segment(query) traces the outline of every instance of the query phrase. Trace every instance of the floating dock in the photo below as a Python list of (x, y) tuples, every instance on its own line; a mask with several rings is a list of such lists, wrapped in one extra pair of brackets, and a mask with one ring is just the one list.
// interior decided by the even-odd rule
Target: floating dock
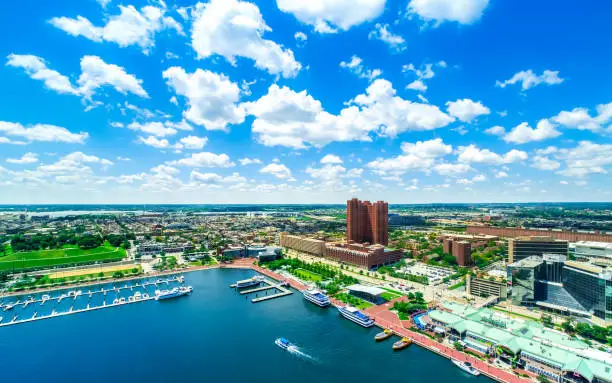
[[(240, 295), (247, 295), (252, 293), (256, 293), (271, 290), (279, 290), (280, 292), (275, 294), (254, 298), (250, 301), (256, 303), (281, 297), (293, 294), (291, 290), (286, 287), (288, 283), (284, 282), (273, 282), (266, 278), (264, 278), (261, 283), (266, 285), (263, 286), (245, 290), (239, 290)], [(235, 283), (230, 285), (230, 287), (235, 288), (237, 284)]]

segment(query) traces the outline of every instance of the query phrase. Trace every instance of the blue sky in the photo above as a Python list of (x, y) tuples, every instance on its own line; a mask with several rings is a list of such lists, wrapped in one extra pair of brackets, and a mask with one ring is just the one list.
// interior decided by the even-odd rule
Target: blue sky
[(43, 1), (6, 2), (0, 12), (0, 51), (5, 63), (0, 68), (0, 203), (338, 203), (355, 196), (365, 199), (385, 199), (392, 203), (551, 201), (610, 201), (612, 162), (612, 84), (609, 16), (612, 5), (601, 0), (578, 6), (569, 1), (479, 0), (267, 0), (263, 1), (213, 0), (208, 2), (119, 0)]

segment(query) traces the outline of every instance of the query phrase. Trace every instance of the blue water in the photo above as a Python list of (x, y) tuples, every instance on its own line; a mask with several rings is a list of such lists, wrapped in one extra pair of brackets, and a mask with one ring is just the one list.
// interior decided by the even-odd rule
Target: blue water
[[(377, 344), (372, 338), (380, 330), (376, 328), (364, 329), (349, 321), (341, 318), (334, 308), (321, 309), (304, 300), (300, 293), (255, 304), (249, 302), (254, 295), (246, 298), (227, 286), (234, 281), (251, 277), (254, 273), (249, 270), (207, 270), (185, 274), (186, 283), (194, 287), (194, 293), (188, 297), (162, 301), (149, 301), (0, 328), (0, 362), (2, 366), (2, 380), (8, 382), (178, 382), (247, 382), (251, 383), (298, 382), (316, 383), (331, 382), (460, 382), (488, 381), (483, 377), (473, 377), (456, 368), (450, 361), (414, 345), (401, 352), (392, 352), (393, 338)], [(282, 350), (273, 343), (277, 337), (285, 337), (300, 348), (291, 352)]]

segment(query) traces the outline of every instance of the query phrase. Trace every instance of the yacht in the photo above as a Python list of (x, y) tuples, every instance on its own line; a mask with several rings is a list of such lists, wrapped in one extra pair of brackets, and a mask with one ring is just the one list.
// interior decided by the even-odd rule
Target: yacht
[(12, 302), (14, 303), (9, 303), (5, 305), (4, 310), (4, 311), (8, 311), (13, 309), (18, 303), (19, 302)]
[(286, 350), (293, 345), (286, 339), (281, 337), (282, 338), (278, 338), (275, 340), (275, 344), (281, 348)]
[(384, 331), (379, 333), (375, 335), (375, 341), (380, 341), (385, 340), (389, 338), (393, 335), (393, 333), (392, 331), (388, 329), (384, 329)]
[(236, 283), (236, 287), (239, 288), (244, 288), (253, 286), (258, 285), (264, 281), (264, 277), (260, 275), (258, 275), (249, 279), (237, 281)]
[(138, 291), (133, 295), (133, 297), (135, 301), (139, 301), (143, 299), (143, 298), (142, 294)]
[(123, 304), (127, 302), (126, 301), (125, 297), (121, 297), (119, 300), (119, 304)]
[(183, 283), (184, 281), (184, 276), (182, 275), (178, 277), (177, 280), (179, 283)]
[(314, 289), (309, 289), (311, 290), (306, 290), (302, 291), (303, 295), (304, 295), (305, 299), (321, 307), (326, 307), (330, 305), (331, 303), (328, 297), (319, 291)]
[(392, 345), (393, 350), (399, 351), (407, 347), (412, 344), (412, 340), (408, 338), (405, 337), (400, 340), (396, 342)]
[(479, 371), (472, 366), (471, 363), (467, 362), (463, 362), (456, 360), (453, 359), (452, 362), (457, 366), (464, 371), (469, 373), (475, 376), (479, 376), (480, 375), (480, 371)]
[(46, 294), (41, 296), (41, 305), (45, 303), (46, 301), (50, 299), (50, 296)]
[(179, 297), (190, 294), (194, 289), (190, 286), (185, 286), (183, 287), (175, 287), (170, 290), (157, 290), (155, 293), (155, 300), (161, 300)]
[(338, 305), (337, 307), (341, 315), (346, 318), (364, 327), (370, 327), (374, 325), (375, 321), (368, 316), (360, 312), (357, 308), (348, 305), (343, 307)]

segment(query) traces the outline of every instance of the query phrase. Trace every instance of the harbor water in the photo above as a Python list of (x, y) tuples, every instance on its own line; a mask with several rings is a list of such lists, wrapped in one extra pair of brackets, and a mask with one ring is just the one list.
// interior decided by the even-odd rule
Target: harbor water
[[(242, 296), (227, 286), (235, 281), (252, 277), (255, 273), (250, 270), (228, 269), (214, 269), (185, 274), (185, 283), (195, 288), (191, 296), (159, 301), (152, 300), (9, 326), (0, 328), (0, 352), (3, 368), (3, 381), (35, 382), (171, 382), (245, 382), (253, 383), (296, 382), (448, 382), (489, 381), (484, 377), (474, 377), (458, 369), (448, 360), (415, 345), (396, 353), (390, 348), (395, 338), (376, 343), (373, 338), (379, 329), (375, 327), (366, 329), (340, 317), (334, 308), (320, 308), (304, 300), (300, 293), (254, 304), (250, 302), (255, 295)], [(73, 304), (75, 310), (88, 303), (87, 290), (99, 290), (100, 286), (80, 288), (84, 294), (76, 299), (64, 299), (59, 305)], [(277, 337), (285, 337), (298, 347), (287, 350), (280, 349), (274, 342)], [(12, 314), (0, 311), (6, 322)], [(57, 296), (61, 292), (50, 292), (50, 296)], [(58, 304), (47, 300), (46, 305)], [(116, 283), (120, 287), (126, 283)]]

